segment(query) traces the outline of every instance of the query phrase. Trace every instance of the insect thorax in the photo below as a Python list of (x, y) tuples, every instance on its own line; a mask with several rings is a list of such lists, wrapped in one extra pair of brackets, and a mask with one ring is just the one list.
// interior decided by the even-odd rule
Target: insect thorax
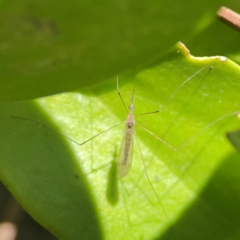
[(135, 123), (134, 116), (131, 112), (128, 116), (126, 123), (128, 129), (131, 129), (134, 125)]

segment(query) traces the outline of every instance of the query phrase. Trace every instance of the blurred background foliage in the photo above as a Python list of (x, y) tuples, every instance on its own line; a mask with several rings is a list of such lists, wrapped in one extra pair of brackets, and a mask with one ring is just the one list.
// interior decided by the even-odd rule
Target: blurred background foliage
[(4, 101), (13, 100), (29, 99), (77, 89), (86, 86), (102, 81), (112, 76), (135, 69), (139, 69), (159, 58), (178, 41), (184, 42), (188, 47), (193, 55), (201, 56), (206, 55), (225, 55), (237, 61), (239, 52), (238, 33), (224, 25), (216, 19), (216, 12), (220, 6), (226, 5), (238, 12), (239, 5), (237, 1), (199, 1), (181, 0), (173, 3), (166, 0), (151, 0), (147, 2), (135, 0), (131, 1), (126, 0), (122, 1), (84, 1), (72, 0), (67, 3), (62, 0), (39, 0), (35, 1), (27, 0), (20, 1), (2, 0), (0, 4), (0, 65), (1, 79), (0, 100)]

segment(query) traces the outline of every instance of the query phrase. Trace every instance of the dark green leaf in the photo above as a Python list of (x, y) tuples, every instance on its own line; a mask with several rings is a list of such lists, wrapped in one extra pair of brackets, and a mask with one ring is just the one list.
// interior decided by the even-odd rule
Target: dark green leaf
[(141, 67), (157, 59), (178, 41), (185, 39), (194, 31), (194, 36), (207, 27), (215, 17), (215, 11), (219, 8), (220, 1), (201, 1), (183, 0), (174, 2), (153, 0), (147, 1), (123, 1), (71, 0), (67, 2), (62, 0), (34, 0), (9, 1), (3, 0), (0, 4), (0, 27), (1, 31), (0, 52), (0, 70), (1, 74), (0, 83), (0, 101), (7, 101), (29, 99), (91, 86), (110, 77)]

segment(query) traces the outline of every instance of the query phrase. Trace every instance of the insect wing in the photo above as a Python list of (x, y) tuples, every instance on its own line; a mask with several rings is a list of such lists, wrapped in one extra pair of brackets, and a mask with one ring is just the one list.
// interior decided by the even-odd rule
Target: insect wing
[(126, 126), (124, 133), (120, 149), (119, 153), (118, 162), (118, 172), (120, 177), (123, 177), (127, 175), (130, 170), (132, 164), (133, 152), (133, 147), (135, 130), (134, 126), (130, 129), (129, 130)]

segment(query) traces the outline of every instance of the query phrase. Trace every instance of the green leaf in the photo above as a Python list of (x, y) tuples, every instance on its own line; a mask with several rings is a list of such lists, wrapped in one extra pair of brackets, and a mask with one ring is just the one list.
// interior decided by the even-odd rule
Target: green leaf
[[(239, 205), (240, 195), (240, 164), (239, 157), (225, 138), (225, 132), (239, 126), (239, 120), (236, 116), (240, 109), (239, 93), (240, 89), (240, 75), (238, 66), (222, 57), (195, 58), (190, 55), (183, 45), (179, 45), (158, 61), (141, 70), (118, 76), (122, 98), (128, 106), (135, 85), (134, 101), (136, 114), (153, 111), (162, 107), (183, 81), (193, 76), (176, 94), (161, 113), (137, 116), (135, 121), (176, 148), (200, 131), (198, 135), (177, 151), (173, 151), (153, 136), (136, 126), (136, 136), (140, 146), (140, 153), (135, 139), (133, 163), (129, 174), (124, 178), (117, 178), (112, 162), (116, 159), (123, 134), (121, 125), (110, 130), (81, 146), (67, 139), (63, 134), (80, 143), (110, 127), (126, 119), (126, 113), (116, 91), (116, 78), (111, 78), (77, 91), (57, 95), (26, 102), (4, 103), (0, 105), (1, 116), (0, 121), (0, 176), (2, 180), (29, 213), (41, 224), (61, 239), (190, 239), (238, 239), (240, 219)], [(56, 129), (59, 133), (52, 131), (49, 127)], [(142, 154), (146, 169), (142, 163)]]
[(121, 1), (71, 0), (67, 2), (62, 0), (53, 0), (49, 1), (37, 0), (8, 1), (4, 0), (0, 2), (0, 27), (1, 31), (0, 54), (0, 70), (1, 74), (0, 83), (0, 101), (7, 101), (29, 99), (59, 93), (89, 86), (110, 77), (133, 69), (140, 68), (157, 59), (170, 47), (178, 41), (185, 39), (194, 31), (194, 36), (206, 28), (213, 20), (221, 1), (201, 1), (183, 0), (174, 2), (174, 8), (172, 1), (160, 1), (156, 0), (144, 1)]

